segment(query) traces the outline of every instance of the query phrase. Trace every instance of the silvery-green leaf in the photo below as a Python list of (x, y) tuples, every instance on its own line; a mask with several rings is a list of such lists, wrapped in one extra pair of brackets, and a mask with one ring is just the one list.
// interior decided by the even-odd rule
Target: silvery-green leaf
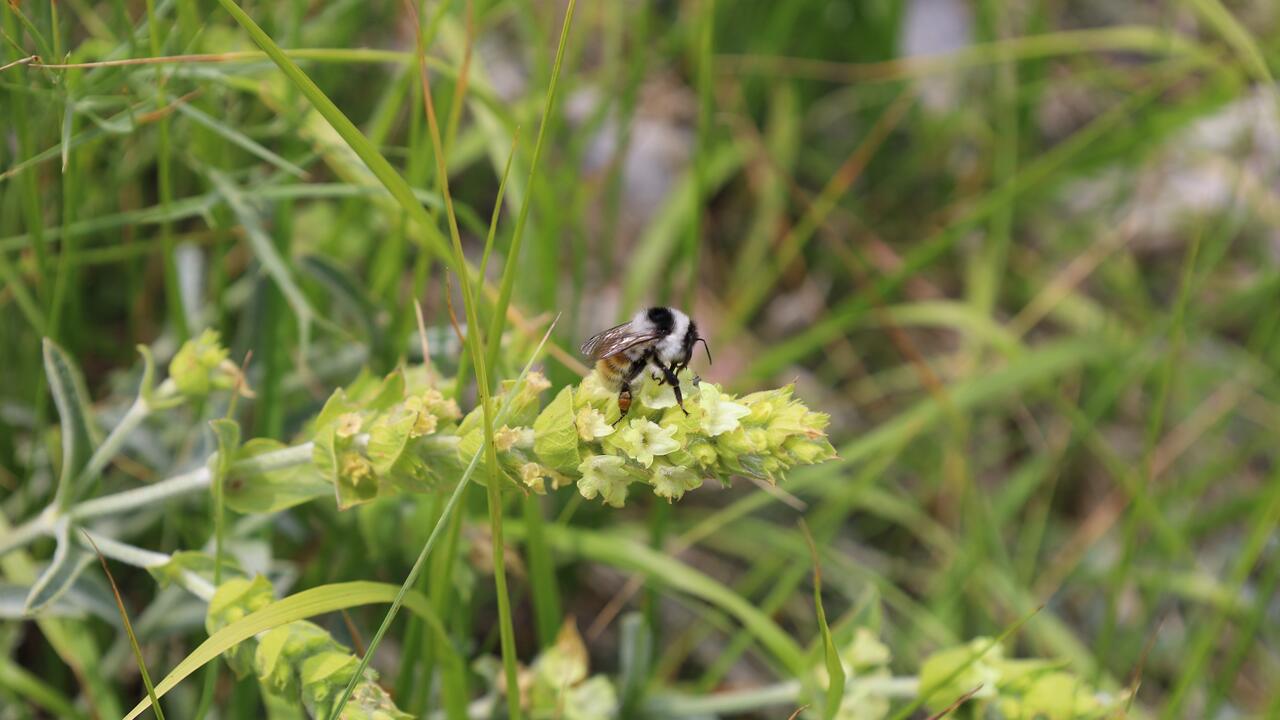
[(91, 556), (82, 550), (70, 540), (71, 527), (69, 523), (62, 523), (57, 532), (57, 544), (52, 560), (33, 585), (24, 604), (24, 613), (30, 615), (37, 614), (64, 594), (91, 560)]
[(75, 487), (78, 476), (87, 463), (98, 440), (93, 429), (88, 408), (88, 396), (80, 370), (63, 349), (46, 337), (43, 343), (44, 367), (60, 420), (63, 453), (56, 499), (58, 506), (64, 508), (75, 499), (81, 488)]

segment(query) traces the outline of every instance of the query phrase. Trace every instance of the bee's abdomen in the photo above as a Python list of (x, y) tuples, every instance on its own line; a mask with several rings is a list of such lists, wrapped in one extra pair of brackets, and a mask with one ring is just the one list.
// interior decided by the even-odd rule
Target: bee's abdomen
[(633, 361), (620, 354), (599, 360), (596, 365), (596, 370), (604, 386), (612, 390), (618, 390), (621, 386), (626, 372)]

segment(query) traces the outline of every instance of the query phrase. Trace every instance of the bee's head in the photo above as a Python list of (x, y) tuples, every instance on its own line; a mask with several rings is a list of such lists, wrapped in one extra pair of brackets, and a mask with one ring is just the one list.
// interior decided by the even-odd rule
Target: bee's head
[(709, 364), (711, 364), (711, 357), (708, 346), (705, 339), (699, 333), (695, 322), (690, 318), (686, 332), (682, 340), (682, 364), (687, 366), (692, 357), (694, 345), (700, 341), (703, 345), (706, 352)]

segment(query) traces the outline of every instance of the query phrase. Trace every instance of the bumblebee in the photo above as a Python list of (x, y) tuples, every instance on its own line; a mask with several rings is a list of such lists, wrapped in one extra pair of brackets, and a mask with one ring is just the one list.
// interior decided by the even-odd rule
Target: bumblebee
[(676, 373), (688, 367), (695, 343), (702, 342), (710, 363), (711, 357), (705, 339), (699, 335), (696, 323), (686, 314), (678, 309), (658, 306), (637, 312), (629, 321), (602, 331), (588, 339), (580, 348), (583, 355), (595, 362), (596, 371), (605, 386), (618, 392), (619, 417), (615, 425), (626, 416), (632, 402), (632, 384), (648, 367), (653, 369), (653, 378), (672, 387), (678, 404), (687, 415)]

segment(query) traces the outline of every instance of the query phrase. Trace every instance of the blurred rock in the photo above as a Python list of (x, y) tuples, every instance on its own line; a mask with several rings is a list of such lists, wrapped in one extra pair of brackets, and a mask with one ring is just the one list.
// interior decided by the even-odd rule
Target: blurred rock
[[(899, 41), (900, 52), (903, 57), (938, 55), (958, 51), (972, 44), (973, 38), (971, 8), (962, 0), (909, 0), (901, 26)], [(918, 83), (922, 106), (936, 114), (954, 110), (960, 97), (961, 78), (954, 74), (940, 74), (921, 78)]]

